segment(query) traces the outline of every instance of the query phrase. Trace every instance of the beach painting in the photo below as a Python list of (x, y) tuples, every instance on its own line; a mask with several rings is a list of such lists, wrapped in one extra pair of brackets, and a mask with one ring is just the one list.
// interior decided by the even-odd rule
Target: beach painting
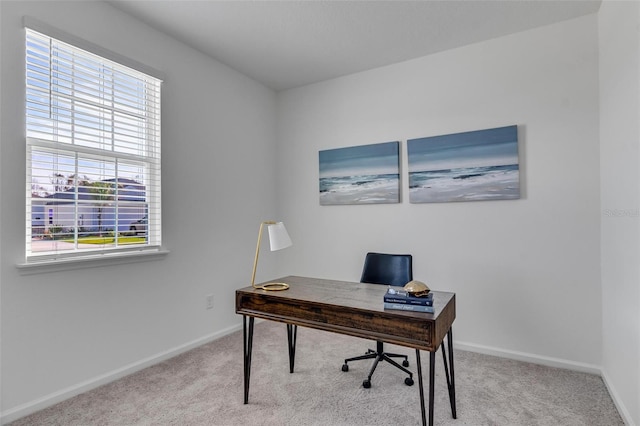
[(325, 150), (319, 151), (319, 196), (321, 205), (375, 204), (400, 202), (399, 147), (399, 141)]
[(520, 199), (517, 125), (504, 127), (409, 140), (407, 142), (409, 181), (409, 198), (411, 203)]

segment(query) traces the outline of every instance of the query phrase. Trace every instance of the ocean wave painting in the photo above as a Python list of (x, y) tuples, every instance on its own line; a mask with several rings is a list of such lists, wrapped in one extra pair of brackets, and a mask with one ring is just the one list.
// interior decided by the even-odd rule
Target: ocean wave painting
[(321, 205), (400, 203), (399, 148), (399, 142), (387, 142), (376, 144), (319, 151), (319, 193)]
[(520, 199), (517, 125), (505, 127), (409, 140), (407, 144), (409, 175), (409, 198), (411, 203)]

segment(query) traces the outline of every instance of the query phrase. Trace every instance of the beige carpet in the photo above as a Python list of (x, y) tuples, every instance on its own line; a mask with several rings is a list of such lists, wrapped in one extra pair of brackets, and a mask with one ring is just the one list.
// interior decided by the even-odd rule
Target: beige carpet
[[(169, 360), (16, 421), (11, 426), (60, 425), (68, 426), (113, 425), (319, 425), (421, 425), (417, 374), (414, 387), (405, 386), (403, 373), (386, 363), (379, 364), (370, 389), (360, 386), (370, 367), (370, 361), (354, 362), (347, 373), (340, 371), (344, 358), (361, 354), (374, 342), (299, 327), (295, 374), (289, 374), (285, 325), (264, 321), (255, 326), (254, 346), (249, 404), (243, 405), (242, 331), (235, 333)], [(458, 420), (452, 419), (450, 410), (441, 353), (437, 353), (435, 413), (435, 425), (597, 425), (608, 426), (624, 425), (600, 377), (456, 350), (455, 359)], [(415, 350), (388, 345), (387, 349), (410, 354), (411, 369), (415, 370)], [(428, 355), (422, 353), (426, 397), (428, 382)]]

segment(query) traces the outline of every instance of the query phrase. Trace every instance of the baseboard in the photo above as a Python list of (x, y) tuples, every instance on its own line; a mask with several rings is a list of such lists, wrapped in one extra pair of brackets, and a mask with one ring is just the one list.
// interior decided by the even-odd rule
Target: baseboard
[(565, 369), (593, 374), (601, 376), (602, 374), (601, 367), (596, 365), (571, 361), (563, 359), (544, 356), (521, 352), (502, 349), (486, 346), (471, 343), (461, 342), (454, 339), (455, 348), (468, 351), (510, 359), (532, 363), (552, 367)]
[(625, 405), (621, 401), (617, 392), (611, 384), (611, 382), (608, 377), (607, 373), (603, 369), (601, 376), (606, 387), (617, 409), (623, 420), (627, 426), (636, 426), (633, 420), (631, 415)]
[(116, 380), (163, 361), (232, 333), (241, 329), (242, 325), (238, 324), (187, 343), (128, 365), (105, 374), (56, 392), (38, 399), (7, 410), (0, 414), (0, 424), (5, 424), (36, 412), (75, 396)]

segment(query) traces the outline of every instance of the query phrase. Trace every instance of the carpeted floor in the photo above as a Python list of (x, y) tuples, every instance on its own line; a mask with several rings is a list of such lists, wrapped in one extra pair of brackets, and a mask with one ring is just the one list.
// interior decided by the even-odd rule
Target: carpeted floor
[[(414, 387), (405, 386), (403, 373), (386, 363), (379, 364), (370, 389), (360, 386), (370, 367), (370, 361), (353, 362), (348, 372), (340, 371), (344, 359), (365, 352), (375, 342), (299, 327), (295, 374), (289, 374), (285, 325), (264, 321), (255, 326), (254, 344), (249, 405), (243, 405), (243, 377), (242, 332), (238, 332), (14, 422), (10, 426), (177, 425), (297, 425), (345, 425), (421, 425), (417, 374)], [(441, 355), (436, 356), (435, 425), (542, 425), (559, 426), (572, 425), (607, 426), (624, 425), (600, 377), (592, 375), (455, 350), (457, 408), (458, 420), (452, 420)], [(387, 345), (389, 351), (410, 354), (411, 369), (415, 370), (415, 350)], [(422, 353), (422, 360), (426, 397), (428, 393), (428, 354)]]

